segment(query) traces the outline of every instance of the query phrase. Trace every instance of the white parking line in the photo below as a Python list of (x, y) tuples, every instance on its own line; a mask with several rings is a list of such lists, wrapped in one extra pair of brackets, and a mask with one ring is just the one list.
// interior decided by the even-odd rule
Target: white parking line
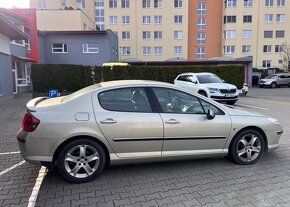
[(39, 192), (41, 185), (47, 173), (47, 168), (42, 166), (40, 170), (39, 169), (39, 173), (34, 186), (32, 192), (28, 201), (28, 203), (27, 207), (34, 207), (36, 203), (36, 202)]
[(242, 106), (246, 107), (259, 109), (264, 110), (271, 110), (267, 108), (259, 107), (250, 105), (240, 104), (240, 103), (235, 106)]
[(0, 153), (0, 155), (7, 155), (16, 154), (20, 154), (20, 151), (17, 151), (13, 152), (8, 152)]
[(5, 169), (5, 170), (0, 172), (0, 176), (1, 176), (12, 170), (21, 165), (25, 163), (24, 159), (23, 161), (20, 162), (14, 165), (9, 168)]

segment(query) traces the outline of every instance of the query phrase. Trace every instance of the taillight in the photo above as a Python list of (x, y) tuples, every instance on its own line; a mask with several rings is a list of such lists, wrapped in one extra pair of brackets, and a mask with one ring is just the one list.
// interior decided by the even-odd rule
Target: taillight
[(36, 129), (40, 122), (40, 120), (39, 120), (31, 115), (31, 114), (26, 113), (23, 118), (22, 123), (22, 129), (27, 132), (32, 132)]

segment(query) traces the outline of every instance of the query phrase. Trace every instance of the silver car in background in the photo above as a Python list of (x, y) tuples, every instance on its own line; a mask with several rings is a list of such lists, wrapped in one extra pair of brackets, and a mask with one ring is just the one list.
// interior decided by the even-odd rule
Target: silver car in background
[(207, 157), (224, 156), (228, 155), (230, 159), (239, 164), (247, 165), (256, 163), (265, 152), (275, 150), (279, 145), (279, 140), (283, 130), (280, 124), (275, 119), (220, 104), (203, 96), (167, 83), (137, 80), (105, 82), (90, 86), (67, 96), (50, 99), (43, 97), (33, 99), (27, 103), (27, 112), (24, 116), (21, 128), (17, 136), (22, 157), (29, 162), (42, 164), (50, 169), (56, 168), (65, 179), (71, 182), (88, 182), (101, 173), (106, 164), (114, 164), (169, 160)]
[(268, 87), (275, 88), (281, 86), (286, 86), (290, 87), (290, 74), (286, 74), (287, 73), (283, 74), (273, 74), (266, 77), (262, 79), (260, 79), (258, 83), (259, 87)]

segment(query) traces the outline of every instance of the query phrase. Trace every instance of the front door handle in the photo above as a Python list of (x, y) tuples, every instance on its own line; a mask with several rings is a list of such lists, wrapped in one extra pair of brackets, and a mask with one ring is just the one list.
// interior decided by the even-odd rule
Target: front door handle
[(117, 123), (117, 121), (111, 118), (108, 118), (105, 120), (100, 121), (101, 124), (112, 124)]
[(176, 124), (181, 123), (177, 120), (175, 119), (172, 119), (165, 121), (165, 123), (170, 124)]

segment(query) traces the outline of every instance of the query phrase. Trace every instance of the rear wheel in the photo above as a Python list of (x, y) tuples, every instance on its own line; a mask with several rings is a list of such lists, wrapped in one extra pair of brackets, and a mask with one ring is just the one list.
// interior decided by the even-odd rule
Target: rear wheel
[(272, 82), (274, 83), (271, 83), (271, 88), (276, 88), (277, 87), (277, 83), (276, 82)]
[(205, 91), (199, 91), (198, 93), (201, 95), (205, 96), (206, 98), (207, 96), (207, 95)]
[(58, 169), (61, 175), (67, 180), (71, 182), (77, 183), (81, 183), (91, 181), (95, 177), (101, 173), (105, 165), (106, 159), (105, 152), (103, 148), (97, 143), (89, 139), (84, 138), (75, 140), (67, 144), (62, 150), (58, 157)]

